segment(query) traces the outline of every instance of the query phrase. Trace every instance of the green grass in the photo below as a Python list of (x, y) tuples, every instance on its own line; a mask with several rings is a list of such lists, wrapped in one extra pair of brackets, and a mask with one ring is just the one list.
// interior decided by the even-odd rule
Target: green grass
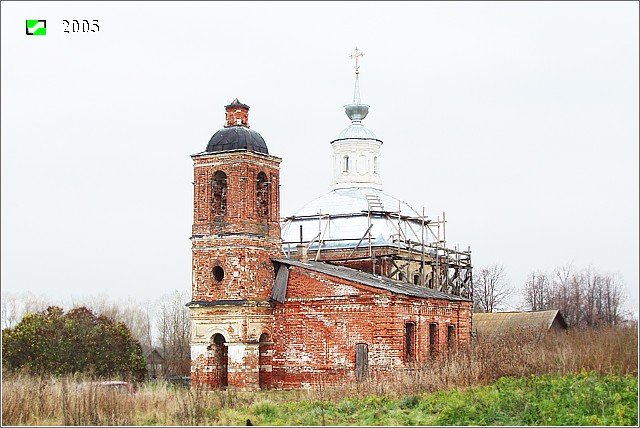
[(638, 376), (602, 375), (584, 372), (580, 374), (563, 376), (548, 375), (517, 378), (505, 377), (487, 386), (467, 388), (463, 390), (455, 389), (428, 394), (410, 395), (394, 399), (384, 396), (372, 396), (364, 398), (346, 398), (336, 403), (316, 401), (291, 402), (279, 404), (265, 400), (256, 403), (244, 412), (238, 412), (235, 416), (243, 421), (245, 415), (256, 425), (404, 425), (513, 425), (614, 425), (633, 426), (638, 424)]

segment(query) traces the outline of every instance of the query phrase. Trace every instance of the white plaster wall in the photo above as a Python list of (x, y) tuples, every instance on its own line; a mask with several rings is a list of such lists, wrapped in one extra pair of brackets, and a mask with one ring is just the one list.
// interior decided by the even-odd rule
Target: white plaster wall
[[(336, 141), (332, 143), (334, 151), (334, 165), (332, 189), (355, 187), (370, 187), (382, 190), (382, 182), (380, 174), (380, 147), (382, 143), (377, 140), (347, 139), (349, 140)], [(349, 170), (344, 172), (344, 157), (349, 155)], [(375, 158), (378, 158), (378, 171), (375, 171)]]

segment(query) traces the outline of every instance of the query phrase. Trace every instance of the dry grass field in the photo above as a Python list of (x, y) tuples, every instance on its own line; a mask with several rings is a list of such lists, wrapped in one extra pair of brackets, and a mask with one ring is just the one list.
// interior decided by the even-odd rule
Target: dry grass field
[[(379, 375), (371, 375), (367, 381), (336, 386), (325, 386), (311, 390), (242, 392), (234, 391), (208, 391), (202, 388), (184, 388), (161, 382), (139, 384), (135, 395), (113, 391), (93, 385), (79, 389), (77, 385), (88, 380), (78, 376), (59, 378), (11, 373), (2, 373), (2, 425), (244, 425), (248, 417), (257, 425), (262, 419), (266, 421), (277, 406), (295, 403), (322, 403), (340, 403), (347, 399), (369, 399), (373, 396), (401, 400), (431, 392), (488, 385), (505, 376), (519, 378), (549, 374), (562, 376), (587, 372), (612, 375), (638, 375), (638, 329), (626, 327), (576, 330), (561, 334), (535, 335), (519, 332), (493, 340), (476, 339), (471, 345), (439, 358), (422, 367)], [(300, 412), (307, 408), (301, 404)], [(322, 419), (310, 419), (322, 423)]]

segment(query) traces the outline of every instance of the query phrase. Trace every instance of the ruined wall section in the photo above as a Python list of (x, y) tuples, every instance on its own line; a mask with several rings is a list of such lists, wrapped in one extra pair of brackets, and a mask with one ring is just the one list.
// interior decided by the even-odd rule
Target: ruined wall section
[[(213, 306), (192, 306), (191, 319), (192, 337), (191, 342), (192, 382), (205, 384), (213, 388), (233, 386), (243, 389), (257, 389), (261, 386), (269, 388), (271, 381), (271, 358), (272, 354), (271, 339), (273, 324), (272, 306), (268, 303), (245, 302), (233, 304), (221, 304)], [(221, 343), (215, 343), (216, 334), (221, 336)]]

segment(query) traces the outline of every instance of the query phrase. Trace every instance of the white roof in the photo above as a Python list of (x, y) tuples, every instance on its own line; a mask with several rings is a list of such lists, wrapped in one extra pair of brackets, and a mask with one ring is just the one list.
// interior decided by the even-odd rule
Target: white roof
[(340, 132), (337, 139), (348, 139), (352, 138), (363, 139), (377, 139), (376, 135), (370, 130), (360, 123), (352, 123), (351, 125)]
[[(350, 188), (334, 190), (308, 203), (292, 216), (285, 219), (282, 224), (282, 237), (285, 251), (289, 249), (295, 250), (296, 243), (300, 242), (300, 227), (302, 227), (302, 241), (316, 241), (309, 249), (317, 248), (317, 240), (323, 241), (323, 248), (353, 248), (360, 242), (361, 248), (369, 245), (369, 235), (366, 231), (371, 224), (371, 245), (376, 246), (386, 245), (405, 246), (400, 243), (409, 240), (420, 243), (423, 238), (425, 243), (429, 242), (427, 233), (421, 230), (422, 223), (417, 212), (405, 202), (401, 201), (374, 188)], [(373, 213), (369, 217), (369, 207)]]
[(374, 208), (375, 211), (400, 212), (402, 216), (418, 217), (419, 215), (413, 208), (406, 203), (377, 189), (365, 187), (366, 188), (360, 187), (356, 188), (337, 189), (329, 192), (309, 202), (293, 215), (295, 217), (315, 215), (320, 213), (334, 215), (360, 213), (369, 209), (369, 200), (375, 201), (376, 197), (383, 206)]

